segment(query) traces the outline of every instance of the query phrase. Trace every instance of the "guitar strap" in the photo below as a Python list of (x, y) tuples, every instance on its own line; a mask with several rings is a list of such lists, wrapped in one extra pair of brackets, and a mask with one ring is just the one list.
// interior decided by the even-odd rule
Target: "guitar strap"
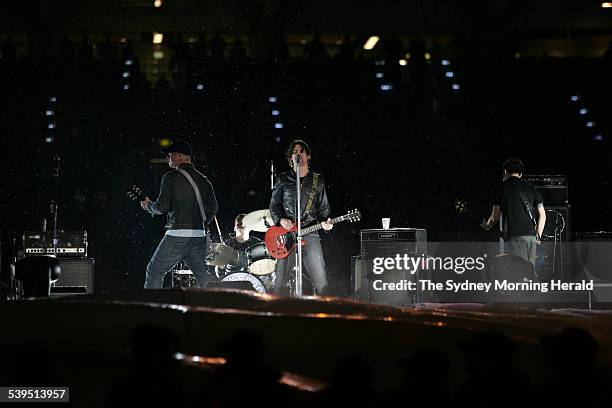
[(539, 241), (540, 238), (537, 231), (537, 222), (534, 216), (531, 211), (532, 206), (530, 205), (528, 200), (524, 193), (514, 186), (516, 192), (518, 193), (521, 200), (523, 204), (523, 207), (529, 216), (531, 220), (535, 230), (536, 237)]
[(203, 229), (206, 230), (206, 217), (203, 204), (201, 195), (199, 189), (191, 176), (186, 170), (179, 168), (177, 168), (178, 171), (185, 176), (193, 188), (196, 196), (202, 217), (203, 223)]
[(308, 200), (304, 213), (304, 215), (308, 214), (312, 207), (312, 205), (318, 182), (319, 174), (314, 172), (313, 177), (313, 181)]

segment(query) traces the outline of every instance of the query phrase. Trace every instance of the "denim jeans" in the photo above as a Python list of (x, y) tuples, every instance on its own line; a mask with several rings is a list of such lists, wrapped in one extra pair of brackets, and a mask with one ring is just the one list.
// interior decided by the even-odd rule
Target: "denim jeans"
[[(312, 280), (313, 286), (317, 294), (326, 294), (327, 284), (325, 265), (320, 239), (318, 232), (315, 232), (304, 236), (305, 244), (302, 249), (302, 255), (303, 267)], [(275, 271), (276, 275), (274, 293), (279, 294), (286, 294), (287, 283), (289, 278), (293, 272), (296, 257), (294, 249), (288, 257), (277, 261)]]
[(205, 261), (207, 249), (207, 237), (179, 237), (164, 235), (155, 252), (148, 263), (146, 270), (146, 276), (144, 288), (151, 289), (158, 289), (162, 287), (164, 275), (168, 272), (180, 261), (185, 261), (193, 273), (200, 287), (205, 287), (206, 283), (212, 279), (208, 272), (208, 266)]
[(505, 245), (505, 252), (514, 255), (518, 256), (528, 261), (535, 266), (537, 249), (536, 244), (536, 236), (515, 236), (509, 238)]

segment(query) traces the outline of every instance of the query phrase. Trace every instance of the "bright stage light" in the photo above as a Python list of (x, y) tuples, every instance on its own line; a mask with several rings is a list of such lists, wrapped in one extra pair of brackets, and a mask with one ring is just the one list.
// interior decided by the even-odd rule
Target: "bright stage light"
[(376, 45), (380, 39), (378, 36), (370, 36), (366, 42), (364, 43), (363, 48), (365, 50), (372, 50)]
[(277, 101), (277, 97), (273, 96), (270, 96), (268, 99), (270, 103), (276, 103)]
[(453, 84), (452, 87), (453, 90), (460, 90), (460, 85), (458, 84)]
[(154, 5), (157, 9), (158, 8), (162, 6), (162, 0), (156, 0), (154, 1)]
[(278, 122), (276, 123), (275, 123), (274, 127), (277, 129), (282, 129), (284, 127), (283, 123)]
[(163, 34), (161, 33), (154, 32), (153, 37), (153, 44), (161, 44), (163, 41)]
[(400, 59), (399, 61), (399, 65), (402, 66), (406, 66), (407, 64), (407, 60), (405, 59)]
[(602, 8), (612, 8), (612, 2), (602, 2), (601, 5)]

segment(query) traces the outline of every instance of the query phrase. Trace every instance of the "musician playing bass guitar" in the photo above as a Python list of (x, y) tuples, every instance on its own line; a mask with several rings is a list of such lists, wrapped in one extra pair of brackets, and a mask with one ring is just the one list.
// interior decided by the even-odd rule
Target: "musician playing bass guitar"
[(535, 265), (536, 261), (537, 245), (541, 244), (540, 240), (546, 223), (546, 214), (542, 197), (533, 185), (521, 179), (524, 165), (519, 158), (511, 158), (503, 164), (504, 176), (504, 182), (498, 186), (496, 191), (491, 214), (487, 220), (483, 222), (482, 227), (488, 229), (494, 226), (501, 217), (502, 221), (502, 230), (506, 246), (506, 252), (519, 256)]
[[(286, 153), (291, 169), (277, 177), (273, 190), (269, 209), (274, 223), (288, 231), (292, 229), (296, 220), (296, 173), (299, 172), (301, 187), (301, 217), (302, 227), (307, 227), (320, 221), (324, 230), (331, 230), (333, 226), (330, 217), (330, 208), (327, 197), (324, 177), (308, 169), (312, 151), (303, 140), (294, 140), (290, 145)], [(323, 254), (318, 231), (303, 236), (305, 243), (302, 250), (303, 267), (309, 275), (317, 294), (325, 294), (327, 290), (327, 279)], [(289, 276), (295, 265), (295, 256), (289, 256), (278, 260), (275, 271), (276, 277), (274, 292), (278, 294), (286, 294)], [(299, 156), (298, 169), (294, 169), (294, 159)]]

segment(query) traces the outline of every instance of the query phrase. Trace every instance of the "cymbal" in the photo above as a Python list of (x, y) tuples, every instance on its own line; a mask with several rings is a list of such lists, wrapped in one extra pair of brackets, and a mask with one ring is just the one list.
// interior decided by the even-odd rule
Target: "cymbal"
[(206, 256), (206, 264), (210, 266), (217, 266), (224, 267), (228, 264), (235, 264), (238, 260), (238, 252), (233, 248), (229, 246), (218, 243), (211, 243), (210, 248)]
[(243, 218), (242, 223), (245, 229), (258, 232), (266, 232), (270, 226), (274, 225), (271, 216), (269, 209), (261, 210), (254, 211), (248, 214)]

